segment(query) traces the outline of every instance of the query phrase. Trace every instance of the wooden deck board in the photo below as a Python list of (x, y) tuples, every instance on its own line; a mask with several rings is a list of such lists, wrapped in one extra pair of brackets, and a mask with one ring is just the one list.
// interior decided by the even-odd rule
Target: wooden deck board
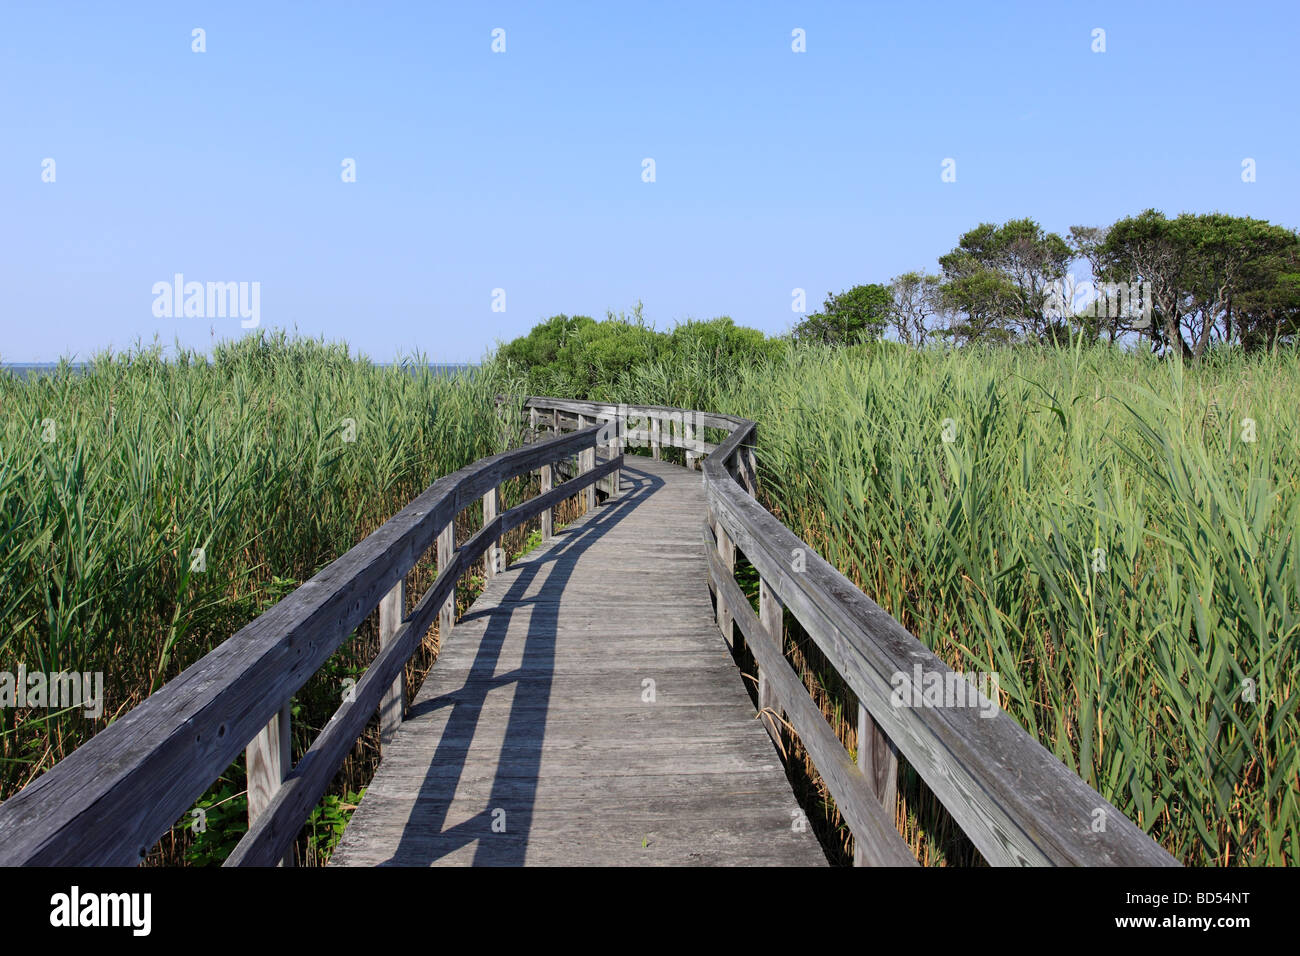
[[(714, 620), (699, 529), (707, 505), (699, 474), (662, 462), (629, 456), (622, 480), (623, 494), (583, 518), (496, 577), (453, 630), (331, 858), (331, 865), (825, 865), (826, 859), (810, 828), (795, 826), (801, 815), (776, 751), (760, 723)], [(646, 680), (654, 680), (654, 702), (643, 701)]]

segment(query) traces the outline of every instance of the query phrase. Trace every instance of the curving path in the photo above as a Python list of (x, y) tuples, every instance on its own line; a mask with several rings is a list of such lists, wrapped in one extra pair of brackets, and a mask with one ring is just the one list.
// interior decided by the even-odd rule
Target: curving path
[(804, 826), (777, 753), (752, 704), (715, 621), (701, 530), (707, 507), (700, 473), (648, 458), (628, 456), (618, 495), (497, 575), (443, 643), (438, 660), (413, 703), (331, 860), (331, 865), (825, 865), (825, 857), (810, 827)]

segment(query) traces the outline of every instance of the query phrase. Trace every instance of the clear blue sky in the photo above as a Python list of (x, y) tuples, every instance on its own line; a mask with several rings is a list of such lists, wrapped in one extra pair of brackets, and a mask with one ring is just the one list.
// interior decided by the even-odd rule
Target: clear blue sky
[[(1051, 230), (1108, 222), (1152, 205), (1169, 213), (1218, 210), (1300, 227), (1300, 141), (1293, 93), (1300, 8), (1293, 2), (1063, 3), (531, 3), (6, 3), (0, 11), (0, 275), (5, 295), (0, 360), (37, 361), (160, 338), (206, 348), (211, 338), (245, 335), (237, 319), (155, 318), (152, 286), (182, 272), (187, 280), (261, 282), (261, 324), (347, 340), (380, 361), (417, 347), (437, 361), (477, 360), (487, 348), (558, 312), (602, 315), (641, 300), (655, 325), (725, 314), (771, 333), (789, 328), (793, 287), (806, 288), (811, 312), (828, 292), (929, 267), (976, 223), (1031, 215)], [(1257, 160), (1257, 182), (1241, 182), (1242, 158)], [(941, 183), (941, 161), (956, 159), (957, 182)], [(791, 52), (792, 29), (806, 30), (807, 53)], [(343, 159), (356, 159), (357, 182), (341, 182)], [(193, 28), (206, 30), (206, 53), (191, 52)], [(492, 53), (492, 29), (506, 30), (506, 53)], [(656, 183), (641, 181), (644, 157), (656, 160)], [(1095, 27), (1106, 30), (1106, 53), (1091, 52)], [(506, 312), (492, 311), (492, 289), (506, 289)], [(55, 159), (55, 183), (41, 182), (43, 159)]]

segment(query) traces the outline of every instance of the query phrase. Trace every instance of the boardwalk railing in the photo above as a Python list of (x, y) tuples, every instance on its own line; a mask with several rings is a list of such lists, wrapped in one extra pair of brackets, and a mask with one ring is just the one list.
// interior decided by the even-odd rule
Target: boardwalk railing
[[(373, 534), (0, 806), (0, 864), (136, 864), (245, 749), (247, 754), (250, 827), (226, 865), (274, 865), (284, 859), (311, 810), (377, 710), (383, 742), (390, 739), (404, 712), (403, 669), (436, 616), (445, 635), (454, 618), (454, 583), (482, 558), (488, 578), (503, 568), (500, 536), (538, 514), (549, 538), (553, 506), (580, 493), (594, 506), (597, 483), (616, 493), (626, 443), (645, 443), (657, 458), (666, 447), (683, 449), (687, 467), (702, 466), (709, 511), (702, 525), (719, 628), (730, 645), (737, 629), (759, 665), (758, 701), (764, 714), (782, 716), (803, 743), (854, 835), (858, 864), (916, 864), (893, 824), (898, 758), (907, 759), (990, 864), (1177, 865), (1174, 859), (996, 707), (897, 705), (900, 686), (920, 702), (932, 677), (949, 689), (958, 675), (756, 501), (755, 422), (694, 410), (529, 398), (525, 403), (532, 442), (442, 477)], [(290, 766), (288, 701), (377, 607), (381, 649), (354, 689), (296, 765)], [(857, 762), (852, 761), (786, 657), (783, 615), (788, 608), (859, 700)], [(404, 577), (436, 542), (438, 578), (407, 614)], [(502, 513), (500, 485), (534, 470), (540, 473), (540, 494)], [(762, 577), (757, 614), (733, 576), (738, 548)], [(453, 540), (456, 515), (481, 499), (483, 527), (458, 548)], [(981, 705), (991, 703), (957, 678)]]
[[(805, 747), (855, 837), (857, 864), (917, 864), (896, 829), (894, 819), (898, 756), (908, 761), (986, 860), (993, 865), (1110, 865), (1177, 866), (1177, 861), (1000, 710), (765, 509), (756, 500), (755, 422), (713, 413), (656, 406), (629, 406), (534, 397), (524, 403), (532, 422), (561, 430), (592, 420), (618, 423), (617, 442), (645, 442), (656, 459), (665, 447), (684, 449), (688, 468), (701, 457), (709, 511), (703, 526), (719, 626), (729, 645), (737, 627), (759, 667), (758, 703), (763, 712), (784, 716)], [(817, 707), (785, 654), (784, 611), (788, 608), (859, 701), (856, 765)], [(759, 611), (755, 612), (734, 577), (737, 548), (760, 574)], [(934, 687), (963, 689), (956, 706), (929, 706)], [(704, 440), (710, 432), (719, 436), (716, 444)]]
[[(612, 444), (607, 430), (593, 425), (480, 460), (438, 480), (370, 536), (0, 806), (0, 865), (129, 865), (138, 863), (246, 748), (250, 827), (226, 865), (273, 865), (284, 860), (305, 821), (372, 716), (380, 712), (381, 742), (390, 739), (404, 712), (403, 669), (437, 616), (443, 636), (453, 621), (455, 582), (482, 558), (486, 578), (504, 568), (500, 537), (540, 513), (544, 537), (551, 535), (553, 507), (582, 492), (593, 505), (595, 483), (617, 473), (623, 459), (617, 453), (597, 465), (596, 443)], [(289, 754), (289, 700), (378, 606), (381, 649), (358, 683), (295, 766)], [(438, 577), (409, 613), (405, 613), (404, 577), (437, 541)], [(508, 511), (500, 510), (500, 484), (535, 470), (540, 472), (541, 493)], [(483, 527), (457, 549), (454, 542), (456, 515), (482, 499)], [(558, 465), (574, 477), (552, 487), (553, 468)]]

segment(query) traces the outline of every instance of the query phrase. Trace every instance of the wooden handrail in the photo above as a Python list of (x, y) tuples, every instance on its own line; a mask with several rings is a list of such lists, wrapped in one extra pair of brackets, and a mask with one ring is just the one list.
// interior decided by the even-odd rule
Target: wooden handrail
[[(605, 477), (616, 491), (624, 444), (645, 440), (657, 458), (664, 447), (684, 449), (688, 468), (701, 463), (709, 510), (703, 528), (720, 630), (729, 644), (737, 627), (759, 664), (759, 708), (783, 713), (805, 746), (854, 834), (859, 863), (916, 864), (892, 823), (897, 756), (909, 761), (990, 864), (1178, 865), (1176, 861), (999, 709), (988, 719), (969, 707), (900, 707), (891, 698), (900, 676), (911, 685), (916, 668), (948, 685), (953, 675), (948, 666), (757, 502), (756, 424), (740, 417), (662, 406), (633, 406), (533, 397), (523, 403), (533, 427), (533, 443), (479, 461), (435, 482), (381, 528), (0, 806), (0, 865), (137, 863), (252, 740), (262, 762), (260, 806), (227, 865), (273, 865), (281, 860), (370, 717), (379, 709), (387, 722), (400, 718), (402, 669), (436, 616), (445, 633), (455, 615), (448, 609), (457, 579), (496, 547), (502, 535), (540, 513), (547, 534), (554, 504), (593, 489)], [(288, 700), (381, 602), (381, 649), (354, 690), (291, 771), (283, 751)], [(860, 701), (857, 766), (829, 727), (785, 656), (782, 616), (787, 607)], [(401, 582), (436, 540), (439, 576), (409, 614), (402, 614)], [(540, 470), (542, 492), (500, 514), (495, 496), (502, 481)], [(760, 612), (756, 615), (733, 577), (737, 547), (760, 573)], [(454, 544), (455, 515), (483, 499), (484, 526), (458, 549)], [(708, 428), (725, 434), (717, 444), (704, 440)], [(607, 461), (596, 463), (597, 447), (608, 447)], [(627, 429), (629, 420), (645, 421), (646, 428)], [(577, 454), (577, 469), (563, 465)]]
[[(590, 487), (621, 466), (621, 455), (594, 466), (595, 447), (608, 439), (597, 425), (490, 456), (439, 479), (376, 531), (0, 806), (0, 865), (129, 865), (138, 863), (252, 741), (285, 733), (266, 730), (290, 698), (401, 581), (436, 540), (439, 545), (439, 574), (433, 586), (389, 636), (356, 688), (283, 782), (268, 781), (274, 792), (227, 863), (276, 864), (283, 856), (371, 716), (394, 684), (435, 616), (449, 623), (446, 607), (457, 579), (506, 532)], [(548, 467), (575, 454), (589, 463), (576, 477), (486, 521), (485, 526), (458, 549), (453, 546), (455, 516), (513, 477)]]
[[(993, 865), (1110, 865), (1177, 866), (1179, 862), (1027, 733), (1018, 723), (962, 680), (972, 695), (993, 708), (961, 706), (898, 706), (894, 690), (905, 686), (923, 700), (924, 686), (916, 686), (916, 674), (947, 687), (960, 678), (914, 636), (756, 501), (755, 423), (738, 417), (661, 406), (623, 405), (530, 396), (522, 406), (531, 413), (551, 413), (558, 428), (565, 416), (584, 416), (617, 423), (622, 439), (686, 449), (688, 466), (701, 454), (709, 511), (704, 530), (720, 629), (730, 645), (734, 621), (758, 661), (760, 707), (783, 712), (809, 753), (856, 838), (858, 863), (914, 863), (893, 824), (897, 756), (908, 760), (986, 860)], [(786, 659), (781, 619), (787, 607), (860, 702), (858, 760), (856, 768)], [(761, 575), (761, 608), (756, 616), (734, 578), (734, 557), (737, 547)], [(705, 427), (728, 432), (717, 446), (701, 440)], [(629, 420), (659, 421), (659, 427), (627, 429)], [(690, 423), (680, 432), (662, 423)]]

